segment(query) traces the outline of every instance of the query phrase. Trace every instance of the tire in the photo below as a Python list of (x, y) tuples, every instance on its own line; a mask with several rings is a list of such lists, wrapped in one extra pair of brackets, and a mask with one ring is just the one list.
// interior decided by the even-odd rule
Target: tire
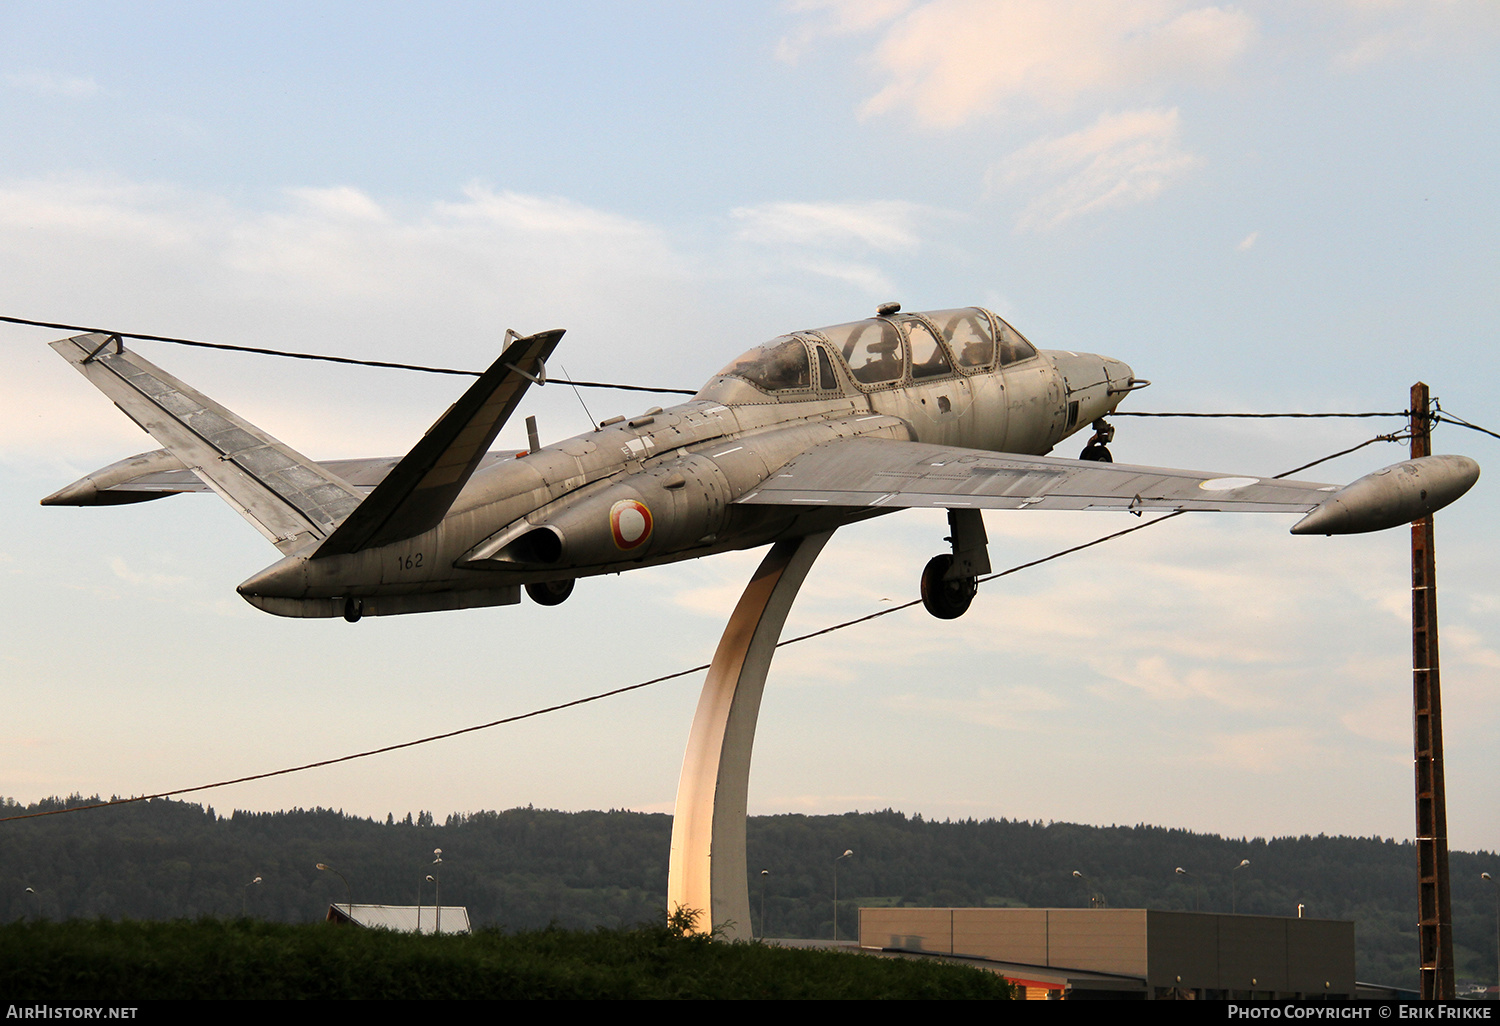
[(930, 614), (939, 619), (951, 620), (961, 616), (968, 610), (977, 590), (977, 581), (971, 577), (947, 582), (944, 578), (953, 562), (953, 555), (945, 554), (935, 557), (927, 563), (921, 577), (921, 596), (924, 606)]
[(1081, 453), (1079, 459), (1085, 461), (1104, 462), (1113, 463), (1112, 456), (1107, 447), (1101, 443), (1090, 442)]
[(527, 583), (525, 587), (527, 594), (535, 603), (545, 606), (556, 606), (565, 601), (571, 594), (575, 582), (572, 578), (567, 580)]

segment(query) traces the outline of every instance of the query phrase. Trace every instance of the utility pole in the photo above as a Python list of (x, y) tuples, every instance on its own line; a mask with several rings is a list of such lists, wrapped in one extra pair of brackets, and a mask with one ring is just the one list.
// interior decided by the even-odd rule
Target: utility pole
[[(1454, 967), (1439, 679), (1439, 655), (1433, 520), (1430, 515), (1412, 523), (1413, 719), (1417, 849), (1419, 865), (1419, 926), (1421, 995), (1424, 1000), (1455, 998)], [(1412, 385), (1410, 396), (1411, 457), (1431, 456), (1429, 390), (1425, 382)]]

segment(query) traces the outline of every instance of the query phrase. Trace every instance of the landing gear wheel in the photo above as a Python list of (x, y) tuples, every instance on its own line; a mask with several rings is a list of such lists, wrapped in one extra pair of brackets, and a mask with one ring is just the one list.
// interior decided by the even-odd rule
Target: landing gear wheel
[(359, 621), (363, 614), (363, 604), (362, 600), (354, 597), (346, 597), (343, 613), (343, 617), (347, 622), (354, 623)]
[(525, 587), (528, 596), (536, 603), (545, 606), (555, 606), (561, 604), (570, 596), (575, 583), (573, 579), (529, 583)]
[(1088, 461), (1112, 463), (1112, 455), (1104, 444), (1094, 441), (1090, 441), (1083, 450), (1079, 458), (1084, 461)]
[(967, 611), (977, 591), (977, 581), (972, 578), (962, 578), (950, 581), (944, 579), (955, 558), (950, 553), (933, 557), (928, 563), (921, 576), (921, 595), (924, 606), (931, 615), (941, 619), (956, 619)]

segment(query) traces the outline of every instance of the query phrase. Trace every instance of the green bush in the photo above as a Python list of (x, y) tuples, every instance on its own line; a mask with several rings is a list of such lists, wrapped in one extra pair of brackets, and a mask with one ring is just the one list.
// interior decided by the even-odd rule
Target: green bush
[(422, 936), (323, 924), (290, 925), (248, 920), (155, 923), (130, 921), (23, 922), (0, 927), (0, 991), (11, 1001), (121, 1002), (194, 999), (876, 999), (1010, 998), (1012, 990), (1000, 976), (963, 966), (835, 952), (717, 941), (688, 934), (668, 923), (627, 930), (570, 931), (553, 929), (513, 935), (486, 929), (470, 935)]

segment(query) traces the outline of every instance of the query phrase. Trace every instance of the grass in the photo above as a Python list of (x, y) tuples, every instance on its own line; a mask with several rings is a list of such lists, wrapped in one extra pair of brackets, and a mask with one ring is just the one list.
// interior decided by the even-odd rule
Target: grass
[(1007, 998), (1012, 994), (1002, 977), (963, 966), (709, 940), (661, 925), (625, 930), (566, 931), (554, 929), (513, 935), (484, 929), (468, 936), (421, 936), (322, 924), (291, 925), (249, 920), (202, 920), (169, 922), (102, 921), (24, 922), (0, 927), (0, 991), (9, 1001), (110, 1002), (198, 999), (948, 999)]

